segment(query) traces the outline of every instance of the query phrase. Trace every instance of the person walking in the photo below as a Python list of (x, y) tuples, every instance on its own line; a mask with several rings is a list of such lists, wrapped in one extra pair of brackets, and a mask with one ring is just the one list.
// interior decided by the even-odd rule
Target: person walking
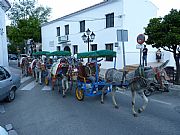
[[(147, 56), (148, 48), (147, 50), (146, 45), (144, 45), (143, 52), (143, 66), (148, 66), (147, 65)], [(146, 65), (144, 65), (144, 64), (145, 64)]]

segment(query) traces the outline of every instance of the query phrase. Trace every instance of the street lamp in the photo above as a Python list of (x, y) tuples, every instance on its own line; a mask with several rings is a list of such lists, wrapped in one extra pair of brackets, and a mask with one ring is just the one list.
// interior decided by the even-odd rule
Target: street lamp
[[(89, 45), (91, 41), (92, 43), (95, 38), (95, 34), (92, 32), (91, 32), (89, 28), (88, 28), (86, 32), (86, 34), (85, 32), (82, 36), (82, 41), (83, 39), (84, 43), (88, 43), (88, 53), (89, 51)], [(88, 61), (89, 63), (89, 59), (88, 57)]]

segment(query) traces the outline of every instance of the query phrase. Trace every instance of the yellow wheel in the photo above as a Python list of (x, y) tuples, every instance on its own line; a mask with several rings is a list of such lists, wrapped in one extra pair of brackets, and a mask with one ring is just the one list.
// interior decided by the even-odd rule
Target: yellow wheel
[(48, 85), (49, 83), (49, 81), (47, 77), (45, 79), (45, 84)]
[(77, 86), (75, 93), (76, 93), (76, 98), (80, 101), (82, 101), (84, 98), (84, 91), (82, 89), (80, 90), (79, 91)]

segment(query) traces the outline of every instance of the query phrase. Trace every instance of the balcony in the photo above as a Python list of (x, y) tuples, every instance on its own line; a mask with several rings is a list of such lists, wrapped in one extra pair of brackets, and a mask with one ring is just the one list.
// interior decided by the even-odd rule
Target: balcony
[(70, 42), (69, 39), (68, 35), (63, 35), (65, 36), (59, 36), (58, 39), (58, 44), (62, 44), (65, 43)]

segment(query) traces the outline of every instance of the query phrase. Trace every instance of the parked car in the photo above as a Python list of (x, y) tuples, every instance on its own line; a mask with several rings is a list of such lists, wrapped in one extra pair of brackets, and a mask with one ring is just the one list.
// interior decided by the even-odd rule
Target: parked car
[(0, 100), (2, 100), (6, 99), (10, 102), (14, 100), (15, 98), (15, 94), (16, 90), (20, 87), (21, 83), (20, 82), (20, 75), (12, 74), (9, 70), (8, 68), (1, 66), (0, 67)]
[(11, 54), (10, 59), (11, 60), (17, 60), (18, 59), (17, 55), (13, 54)]

